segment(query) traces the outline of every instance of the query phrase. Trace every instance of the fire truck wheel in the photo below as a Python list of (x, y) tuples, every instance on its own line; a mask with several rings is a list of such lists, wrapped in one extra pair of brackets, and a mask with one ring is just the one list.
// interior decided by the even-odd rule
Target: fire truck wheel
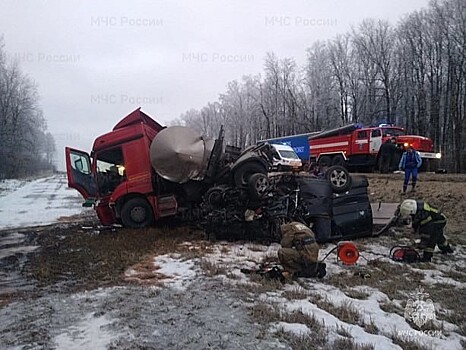
[(332, 163), (332, 160), (330, 156), (323, 156), (319, 159), (318, 164), (321, 167), (330, 167)]
[(267, 191), (270, 185), (268, 177), (264, 174), (260, 173), (256, 173), (251, 176), (248, 182), (248, 186), (250, 194), (253, 199), (259, 199), (263, 198)]
[(134, 228), (139, 228), (146, 227), (152, 224), (154, 220), (152, 209), (149, 203), (144, 198), (130, 198), (127, 202), (123, 204), (121, 211), (121, 217), (123, 225), (127, 227)]
[(332, 165), (346, 166), (345, 165), (345, 160), (343, 156), (341, 155), (336, 155), (332, 160)]
[(238, 168), (234, 173), (234, 182), (237, 187), (241, 187), (245, 188), (248, 187), (249, 180), (253, 174), (259, 173), (266, 174), (267, 172), (264, 166), (254, 162), (250, 162), (242, 165), (238, 167)]
[(340, 193), (348, 191), (351, 186), (351, 178), (348, 171), (342, 166), (335, 165), (327, 169), (326, 174), (325, 172), (325, 177), (329, 182), (333, 191), (336, 193)]

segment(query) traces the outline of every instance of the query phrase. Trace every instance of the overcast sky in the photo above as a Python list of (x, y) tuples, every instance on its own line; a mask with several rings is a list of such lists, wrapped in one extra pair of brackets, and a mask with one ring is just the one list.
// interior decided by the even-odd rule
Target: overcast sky
[(394, 24), (407, 13), (427, 6), (429, 0), (315, 0), (289, 1), (253, 0), (115, 1), (50, 1), (0, 0), (0, 30), (9, 56), (19, 60), (22, 69), (38, 84), (41, 104), (51, 132), (55, 137), (57, 145), (57, 163), (63, 170), (63, 147), (67, 145), (89, 151), (96, 136), (109, 131), (124, 116), (139, 106), (160, 123), (165, 124), (190, 108), (200, 108), (210, 101), (214, 101), (225, 89), (227, 82), (248, 74), (261, 73), (266, 52), (273, 51), (280, 57), (294, 57), (299, 64), (304, 64), (307, 49), (315, 41), (329, 39), (349, 31), (352, 25), (357, 25), (365, 18), (387, 19)]

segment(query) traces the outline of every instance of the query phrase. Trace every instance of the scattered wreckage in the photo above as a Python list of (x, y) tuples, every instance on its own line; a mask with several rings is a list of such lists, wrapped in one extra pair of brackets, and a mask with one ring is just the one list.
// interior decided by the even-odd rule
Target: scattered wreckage
[(121, 120), (112, 131), (97, 138), (90, 155), (82, 151), (66, 148), (68, 184), (79, 191), (85, 199), (85, 206), (94, 206), (102, 225), (120, 224), (134, 228), (145, 227), (166, 219), (172, 219), (199, 224), (204, 228), (209, 238), (262, 240), (277, 241), (280, 236), (279, 227), (283, 222), (298, 221), (313, 227), (318, 241), (322, 242), (335, 239), (372, 235), (372, 212), (367, 192), (368, 181), (364, 176), (350, 176), (342, 166), (332, 166), (323, 174), (313, 175), (303, 172), (273, 172), (273, 148), (267, 142), (251, 146), (242, 151), (235, 147), (223, 146), (223, 129), (216, 140), (207, 139), (192, 129), (178, 126), (164, 128), (138, 108)]
[[(364, 176), (353, 177), (353, 185), (348, 191), (342, 192), (334, 188), (329, 180), (300, 173), (271, 173), (267, 177), (263, 177), (261, 182), (257, 181), (258, 176), (253, 175), (250, 180), (249, 188), (222, 186), (213, 187), (207, 192), (202, 205), (207, 214), (203, 223), (207, 234), (210, 238), (233, 239), (256, 239), (268, 241), (278, 241), (280, 237), (280, 227), (283, 223), (291, 221), (298, 221), (313, 227), (317, 241), (322, 242), (331, 240), (355, 237), (368, 236), (372, 234), (372, 212), (367, 192), (368, 181)], [(328, 169), (327, 178), (331, 178), (331, 173), (345, 170), (333, 167)]]

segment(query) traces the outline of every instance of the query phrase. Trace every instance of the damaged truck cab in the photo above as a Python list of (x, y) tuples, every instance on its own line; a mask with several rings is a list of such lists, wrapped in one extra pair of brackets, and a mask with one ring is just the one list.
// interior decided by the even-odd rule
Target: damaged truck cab
[(176, 210), (176, 201), (168, 199), (160, 201), (155, 194), (152, 184), (153, 171), (148, 161), (150, 145), (153, 139), (164, 127), (159, 124), (138, 109), (122, 119), (112, 131), (97, 138), (94, 142), (91, 154), (66, 147), (66, 163), (69, 186), (79, 191), (86, 201), (85, 206), (94, 206), (99, 219), (103, 225), (110, 225), (120, 221), (125, 225), (132, 227), (145, 226), (150, 225), (154, 219), (168, 215)]
[(204, 138), (194, 130), (179, 126), (165, 128), (140, 110), (137, 109), (121, 120), (110, 132), (98, 137), (94, 142), (91, 154), (67, 147), (65, 150), (68, 181), (69, 186), (79, 191), (86, 201), (84, 206), (94, 206), (101, 223), (105, 225), (120, 223), (127, 227), (139, 228), (149, 226), (161, 218), (176, 215), (185, 220), (192, 220), (199, 216), (199, 206), (206, 191), (214, 185), (230, 185), (255, 191), (258, 196), (267, 186), (267, 173), (272, 167), (271, 149), (269, 145), (254, 146), (242, 152), (231, 147), (224, 153), (223, 146), (223, 128), (216, 140)]

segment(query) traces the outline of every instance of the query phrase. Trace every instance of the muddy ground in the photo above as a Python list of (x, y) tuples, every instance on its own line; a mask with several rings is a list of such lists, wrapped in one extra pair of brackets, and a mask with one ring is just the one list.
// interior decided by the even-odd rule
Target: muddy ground
[(366, 174), (369, 180), (369, 190), (371, 202), (375, 203), (379, 201), (388, 202), (400, 202), (406, 198), (419, 199), (427, 201), (432, 205), (442, 210), (448, 218), (446, 233), (450, 235), (452, 240), (457, 240), (462, 243), (466, 242), (466, 174), (444, 174), (422, 173), (419, 176), (415, 192), (411, 192), (411, 186), (408, 186), (408, 193), (404, 195), (401, 192), (403, 181), (403, 174), (390, 174), (386, 175), (376, 174)]
[[(29, 228), (0, 232), (0, 348), (12, 349), (95, 348), (126, 349), (260, 349), (291, 348), (289, 339), (273, 337), (254, 318), (247, 303), (248, 294), (210, 278), (213, 273), (211, 265), (186, 291), (176, 291), (157, 283), (157, 276), (149, 273), (146, 283), (129, 279), (124, 273), (132, 266), (143, 265), (154, 256), (176, 252), (187, 259), (200, 258), (213, 247), (205, 241), (203, 233), (192, 227), (162, 227), (143, 230), (100, 229), (94, 215), (84, 215), (73, 221), (40, 228)], [(368, 174), (371, 201), (398, 202), (405, 198), (423, 199), (442, 209), (448, 217), (447, 235), (452, 243), (459, 247), (465, 245), (466, 209), (466, 175), (421, 174), (416, 192), (401, 196), (402, 174)], [(74, 341), (73, 331), (96, 341), (88, 345)], [(181, 242), (195, 242), (198, 249), (192, 250)], [(457, 275), (461, 283), (465, 283), (465, 276), (458, 270)], [(461, 318), (462, 328), (465, 321)]]

